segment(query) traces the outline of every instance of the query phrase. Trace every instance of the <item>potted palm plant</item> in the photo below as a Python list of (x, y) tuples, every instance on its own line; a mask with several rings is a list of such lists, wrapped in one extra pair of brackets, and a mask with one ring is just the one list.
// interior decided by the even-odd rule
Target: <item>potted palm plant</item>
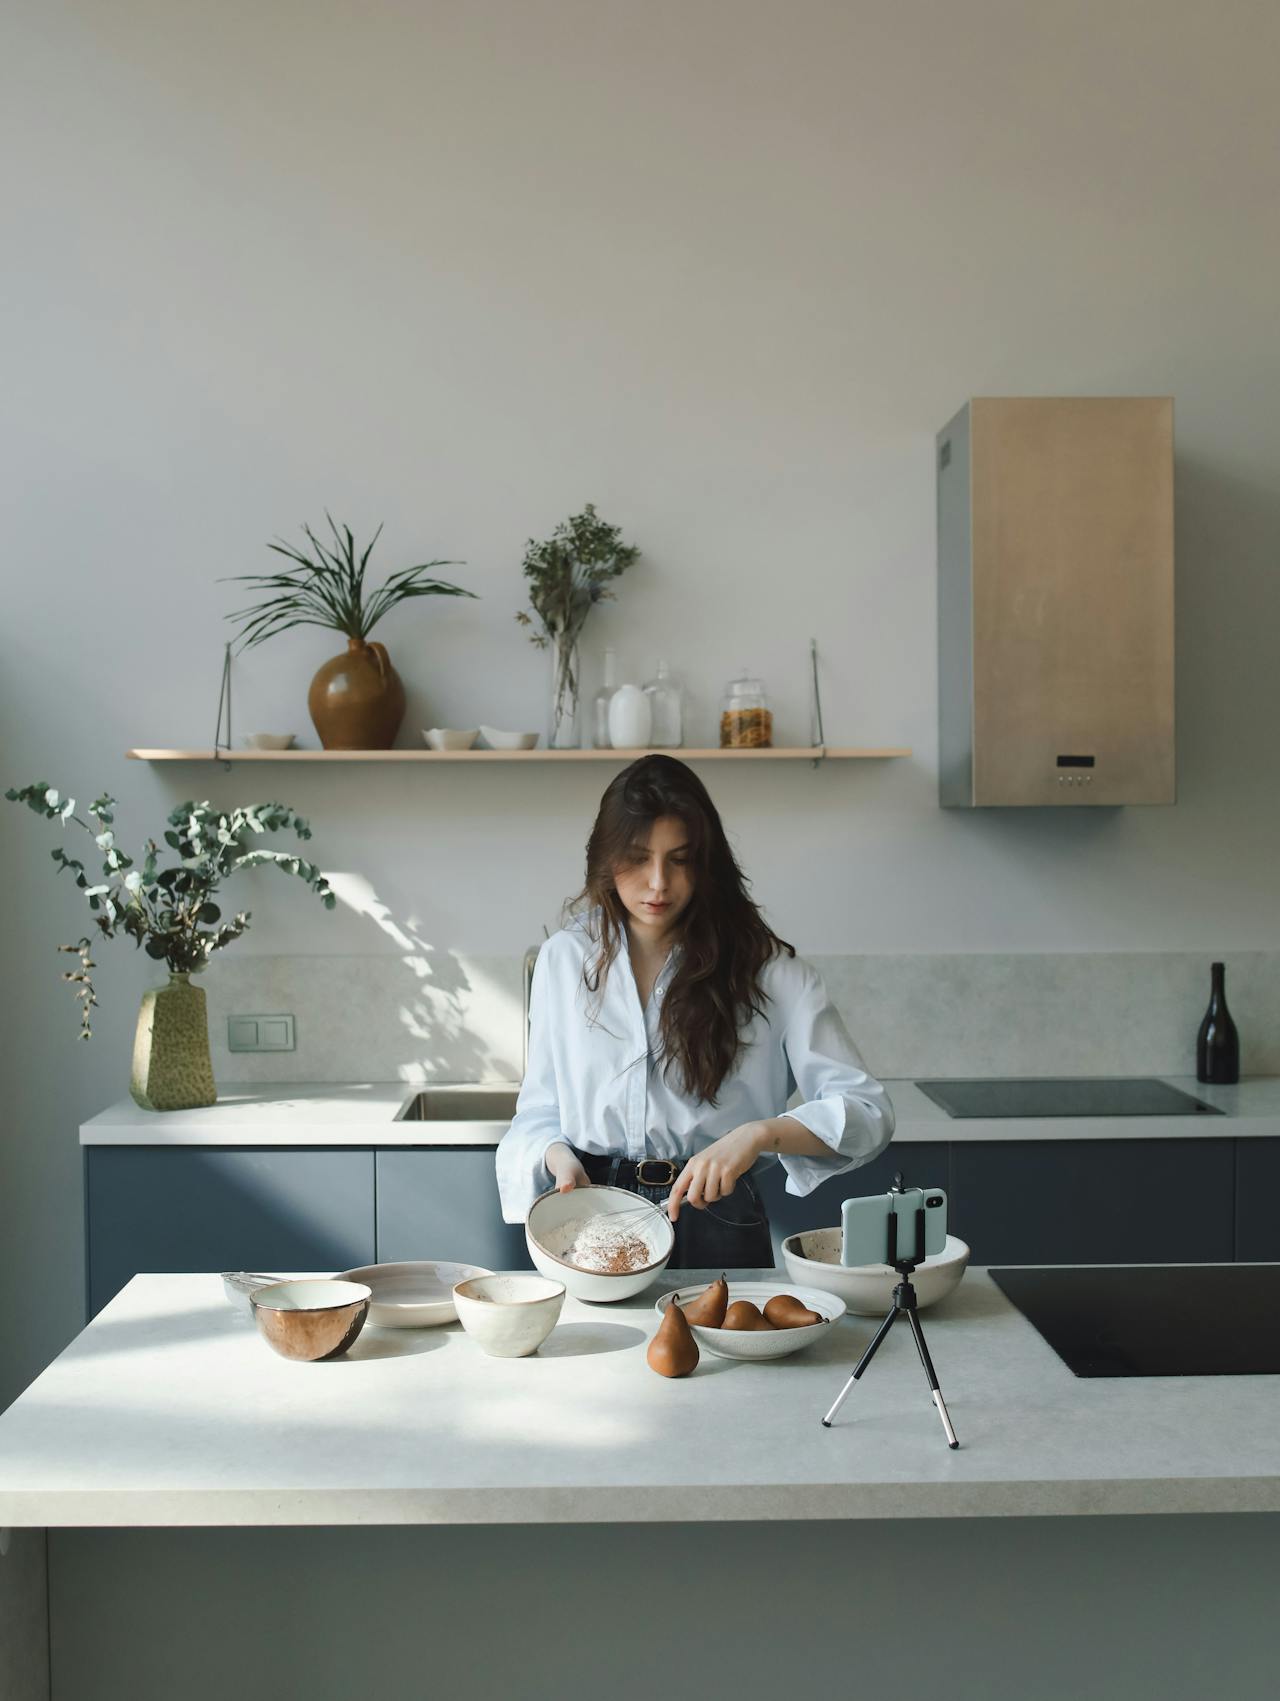
[[(213, 954), (246, 932), (252, 913), (244, 910), (225, 921), (214, 897), (230, 874), (257, 865), (273, 866), (300, 878), (332, 910), (336, 899), (317, 866), (292, 852), (270, 849), (261, 842), (265, 834), (291, 829), (302, 841), (311, 837), (308, 822), (286, 806), (273, 802), (218, 812), (205, 803), (183, 802), (170, 813), (163, 840), (174, 859), (162, 867), (163, 851), (153, 838), (146, 841), (140, 866), (115, 841), (113, 798), (104, 794), (84, 809), (89, 821), (76, 814), (76, 801), (41, 781), (5, 793), (50, 820), (75, 823), (91, 836), (101, 859), (102, 879), (92, 880), (83, 863), (58, 846), (51, 854), (58, 871), (70, 871), (86, 899), (99, 934), (109, 939), (123, 934), (169, 970), (168, 985), (144, 993), (136, 1031), (130, 1093), (142, 1108), (158, 1110), (190, 1109), (217, 1101), (209, 1048), (205, 992), (189, 982)], [(92, 978), (92, 942), (88, 936), (58, 949), (79, 957), (79, 968), (63, 973), (80, 998), (82, 1039), (92, 1036), (91, 1012), (98, 1002)]]
[(405, 710), (404, 687), (382, 643), (369, 641), (369, 634), (390, 610), (405, 600), (430, 596), (475, 596), (472, 592), (430, 575), (437, 568), (461, 563), (437, 560), (396, 570), (375, 592), (365, 590), (366, 565), (383, 528), (380, 524), (371, 542), (358, 556), (350, 526), (338, 527), (326, 512), (333, 541), (323, 544), (307, 525), (303, 529), (311, 554), (278, 540), (267, 546), (295, 564), (277, 573), (234, 576), (265, 594), (260, 601), (226, 616), (241, 627), (238, 637), (242, 651), (294, 626), (315, 625), (347, 635), (347, 651), (324, 663), (311, 681), (307, 706), (324, 749), (387, 749), (393, 744)]

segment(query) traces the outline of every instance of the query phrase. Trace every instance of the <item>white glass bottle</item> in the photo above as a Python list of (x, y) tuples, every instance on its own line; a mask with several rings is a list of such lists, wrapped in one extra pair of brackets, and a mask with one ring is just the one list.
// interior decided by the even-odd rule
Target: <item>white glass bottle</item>
[(640, 749), (648, 746), (651, 726), (651, 711), (649, 698), (640, 687), (626, 682), (615, 691), (609, 706), (609, 734), (612, 747), (619, 749)]
[(609, 729), (609, 706), (617, 687), (616, 652), (613, 647), (607, 647), (604, 654), (603, 677), (602, 686), (593, 699), (593, 743), (595, 748), (609, 748), (611, 744)]
[(676, 748), (682, 744), (682, 705), (680, 689), (670, 674), (667, 662), (660, 659), (657, 664), (656, 675), (643, 687), (651, 705), (650, 744), (656, 748)]

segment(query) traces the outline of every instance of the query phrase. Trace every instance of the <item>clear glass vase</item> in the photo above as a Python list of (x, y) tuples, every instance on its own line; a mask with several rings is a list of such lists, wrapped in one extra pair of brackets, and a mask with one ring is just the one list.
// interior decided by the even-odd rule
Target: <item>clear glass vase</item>
[(577, 749), (580, 743), (580, 679), (578, 641), (559, 634), (551, 639), (551, 693), (547, 740), (548, 749)]

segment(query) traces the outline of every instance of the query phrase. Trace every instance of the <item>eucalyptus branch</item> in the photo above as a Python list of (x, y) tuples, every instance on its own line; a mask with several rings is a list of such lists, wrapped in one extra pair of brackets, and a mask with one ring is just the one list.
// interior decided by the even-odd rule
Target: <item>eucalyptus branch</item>
[[(291, 830), (300, 841), (312, 837), (308, 821), (280, 803), (257, 804), (218, 813), (206, 803), (183, 802), (170, 812), (163, 844), (177, 858), (162, 868), (160, 845), (148, 838), (140, 866), (115, 843), (114, 800), (104, 794), (87, 807), (88, 822), (75, 812), (75, 799), (64, 799), (43, 780), (4, 794), (65, 827), (69, 820), (91, 836), (102, 857), (102, 879), (95, 882), (87, 875), (84, 863), (58, 845), (51, 854), (58, 872), (70, 871), (89, 906), (97, 932), (110, 939), (124, 933), (152, 959), (166, 962), (172, 972), (194, 972), (203, 968), (214, 951), (224, 947), (246, 931), (251, 912), (241, 912), (226, 923), (214, 898), (223, 882), (236, 871), (269, 863), (302, 880), (330, 910), (337, 902), (318, 866), (297, 854), (265, 848), (260, 842), (265, 834)], [(58, 949), (81, 953), (81, 968), (63, 976), (76, 984), (81, 1001), (83, 1037), (89, 1037), (89, 1010), (97, 1001), (90, 974), (89, 940)]]

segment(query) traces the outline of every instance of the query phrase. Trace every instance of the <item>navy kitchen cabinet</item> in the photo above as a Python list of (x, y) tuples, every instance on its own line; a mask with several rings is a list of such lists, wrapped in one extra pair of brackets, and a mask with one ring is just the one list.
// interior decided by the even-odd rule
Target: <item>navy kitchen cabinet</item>
[[(893, 1185), (895, 1174), (901, 1172), (905, 1186), (939, 1186), (949, 1191), (949, 1145), (942, 1143), (905, 1143), (889, 1146), (870, 1163), (837, 1176), (802, 1198), (785, 1192), (785, 1172), (781, 1163), (772, 1163), (759, 1179), (760, 1192), (770, 1220), (776, 1266), (782, 1269), (781, 1244), (784, 1238), (803, 1230), (836, 1226), (841, 1223), (841, 1205), (846, 1198), (886, 1191)], [(963, 1223), (951, 1212), (950, 1232), (967, 1239)]]
[(95, 1315), (136, 1273), (239, 1270), (330, 1271), (366, 1264), (375, 1259), (374, 1152), (369, 1149), (263, 1149), (184, 1147), (86, 1147), (87, 1275), (89, 1316)]
[(1170, 1139), (952, 1143), (950, 1214), (977, 1265), (1231, 1261), (1235, 1254), (1234, 1140), (1190, 1138)]
[(1264, 1262), (1280, 1261), (1280, 1140), (1256, 1137), (1236, 1140), (1236, 1258), (1243, 1261)]
[(438, 1148), (381, 1150), (376, 1154), (378, 1259), (382, 1261), (441, 1259), (475, 1263), (491, 1269), (531, 1269), (523, 1226), (503, 1222), (496, 1180), (494, 1151), (490, 1148)]

